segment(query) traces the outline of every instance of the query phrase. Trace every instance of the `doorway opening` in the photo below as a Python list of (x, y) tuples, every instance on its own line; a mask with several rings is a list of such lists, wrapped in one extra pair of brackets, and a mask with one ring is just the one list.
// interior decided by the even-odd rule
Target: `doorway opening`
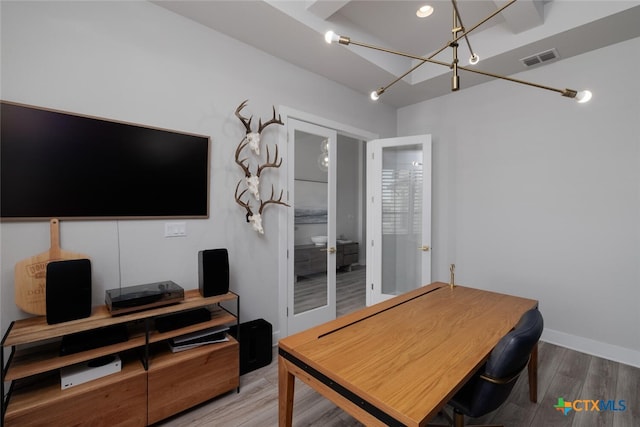
[(280, 263), (280, 296), (281, 312), (280, 335), (284, 337), (366, 306), (366, 169), (366, 141), (374, 139), (376, 135), (310, 115), (281, 108), (281, 115), (285, 118), (288, 153), (287, 184), (291, 208), (282, 222), (287, 231), (279, 247), (284, 248)]

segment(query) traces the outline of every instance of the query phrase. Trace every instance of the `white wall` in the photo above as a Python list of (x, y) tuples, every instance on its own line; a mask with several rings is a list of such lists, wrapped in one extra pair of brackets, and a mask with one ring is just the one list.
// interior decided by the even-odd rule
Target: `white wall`
[[(92, 260), (94, 305), (103, 303), (105, 289), (163, 280), (173, 280), (187, 289), (197, 288), (197, 253), (200, 249), (227, 247), (230, 255), (231, 289), (240, 294), (243, 320), (266, 318), (278, 331), (278, 220), (284, 208), (272, 207), (264, 211), (265, 236), (257, 235), (244, 221), (244, 210), (235, 203), (233, 191), (243, 173), (233, 160), (234, 151), (243, 136), (244, 127), (233, 113), (242, 100), (250, 99), (244, 113), (269, 119), (272, 105), (283, 105), (385, 136), (393, 136), (396, 130), (396, 110), (369, 102), (367, 98), (318, 76), (295, 67), (149, 3), (133, 2), (1, 2), (2, 44), (1, 99), (118, 120), (212, 136), (210, 219), (206, 220), (187, 220), (187, 238), (164, 238), (164, 221), (62, 221), (61, 226), (62, 249), (88, 254)], [(11, 320), (26, 316), (13, 303), (13, 266), (20, 260), (47, 250), (49, 246), (49, 223), (41, 222), (0, 223), (1, 331), (5, 330)], [(275, 133), (265, 132), (266, 143), (274, 143)], [(287, 155), (283, 145), (279, 154)]]
[(433, 248), (434, 279), (448, 281), (448, 265), (456, 263), (456, 278), (459, 283), (539, 299), (546, 329), (543, 339), (609, 358), (640, 366), (640, 127), (640, 81), (630, 75), (639, 66), (636, 52), (640, 51), (640, 38), (622, 43), (521, 73), (519, 78), (560, 88), (591, 89), (595, 96), (589, 104), (578, 104), (557, 94), (498, 80), (398, 110), (398, 135), (430, 133), (433, 139)]

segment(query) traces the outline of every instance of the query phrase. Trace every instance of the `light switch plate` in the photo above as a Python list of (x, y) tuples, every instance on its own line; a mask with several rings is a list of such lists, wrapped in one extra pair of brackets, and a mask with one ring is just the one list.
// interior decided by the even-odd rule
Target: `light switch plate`
[(169, 222), (165, 224), (165, 237), (182, 237), (186, 236), (186, 222)]

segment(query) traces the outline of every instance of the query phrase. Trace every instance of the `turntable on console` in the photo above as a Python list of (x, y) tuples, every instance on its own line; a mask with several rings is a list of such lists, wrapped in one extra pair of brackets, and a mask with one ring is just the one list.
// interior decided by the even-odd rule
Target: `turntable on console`
[(106, 291), (105, 302), (112, 315), (119, 315), (177, 303), (184, 300), (184, 289), (172, 281), (165, 281), (108, 290)]

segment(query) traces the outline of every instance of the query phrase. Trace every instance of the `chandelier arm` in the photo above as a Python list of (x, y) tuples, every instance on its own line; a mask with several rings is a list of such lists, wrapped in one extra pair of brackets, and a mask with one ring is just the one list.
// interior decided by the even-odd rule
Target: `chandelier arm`
[(396, 83), (421, 66), (426, 62), (433, 63), (451, 68), (454, 65), (437, 60), (433, 60), (434, 57), (448, 48), (454, 43), (464, 37), (467, 41), (468, 46), (473, 57), (474, 53), (468, 39), (467, 34), (474, 30), (501, 12), (507, 7), (513, 4), (517, 0), (512, 0), (495, 11), (479, 22), (467, 31), (464, 26), (460, 17), (455, 0), (452, 0), (454, 7), (462, 28), (463, 33), (455, 38), (450, 42), (447, 43), (427, 57), (423, 57), (381, 47), (365, 43), (359, 42), (349, 39), (345, 44), (352, 44), (363, 47), (397, 55), (421, 61), (406, 72), (387, 85), (378, 90), (380, 94), (385, 91)]
[[(467, 34), (468, 34), (501, 12), (507, 7), (514, 3), (517, 0), (512, 0), (498, 9), (479, 22), (470, 29), (465, 30), (456, 7), (456, 12), (463, 28), (462, 34), (456, 37), (451, 41), (447, 43), (427, 57), (423, 57), (389, 49), (353, 40), (345, 37), (340, 43), (346, 45), (352, 44), (358, 46), (393, 54), (421, 61), (421, 63), (415, 66), (408, 72), (404, 74), (398, 79), (386, 87), (387, 88), (413, 71), (426, 62), (436, 63), (451, 68), (452, 64), (447, 63), (431, 59), (451, 46), (451, 43), (455, 43), (462, 38), (467, 38)], [(473, 52), (469, 44), (469, 49)]]
[[(457, 7), (456, 0), (452, 0), (455, 14), (460, 23), (460, 29), (463, 34), (457, 35), (454, 27), (453, 40), (427, 57), (419, 56), (378, 46), (352, 40), (347, 37), (341, 37), (340, 43), (345, 45), (354, 44), (354, 45), (400, 56), (419, 61), (419, 62), (387, 85), (379, 89), (376, 93), (381, 94), (396, 83), (427, 62), (432, 63), (450, 68), (454, 68), (454, 63), (448, 63), (433, 59), (433, 57), (450, 47), (463, 37), (466, 39), (470, 52), (474, 54), (468, 39), (467, 35), (517, 1), (518, 0), (511, 0), (507, 3), (480, 21), (468, 30), (465, 29)], [(456, 68), (466, 71), (499, 79), (534, 87), (559, 93), (565, 97), (574, 98), (577, 96), (577, 91), (570, 89), (560, 89), (540, 84), (475, 69), (455, 64)]]
[[(476, 56), (472, 48), (468, 37), (465, 28), (461, 15), (457, 6), (457, 4), (456, 0), (451, 0), (454, 10), (458, 20), (460, 23), (460, 27), (463, 33), (461, 37), (464, 37), (465, 40), (472, 57)], [(454, 34), (454, 39), (455, 37), (455, 32)]]
[[(421, 66), (427, 61), (422, 60), (422, 62), (417, 63), (417, 64), (388, 84), (380, 89), (379, 88), (379, 93), (381, 93), (385, 91), (398, 82)], [(449, 64), (443, 63), (440, 65), (444, 65), (449, 66)]]
[[(518, 0), (512, 0), (507, 3), (480, 21), (468, 30), (463, 28), (463, 33), (453, 39), (451, 43), (454, 43), (464, 37), (466, 38), (467, 35), (492, 18), (500, 13), (509, 6), (516, 2)], [(447, 43), (447, 47), (449, 46)]]
[(576, 92), (569, 89), (560, 89), (536, 83), (526, 81), (492, 73), (462, 66), (458, 66), (459, 69), (470, 72), (504, 80), (535, 87), (551, 91), (557, 92), (565, 96), (574, 97), (575, 96), (570, 96), (569, 92)]
[[(393, 50), (356, 41), (350, 40), (350, 44), (397, 55), (417, 60), (421, 62), (416, 65), (392, 82), (383, 88), (385, 91), (391, 86), (400, 80), (420, 66), (427, 62), (451, 68), (452, 64), (403, 52)], [(560, 93), (565, 96), (575, 97), (571, 95), (572, 90), (555, 88), (548, 86), (509, 77), (475, 69), (460, 65), (458, 65), (458, 68), (465, 71), (483, 75), (499, 79), (535, 87)]]
[(354, 45), (397, 55), (421, 61), (393, 81), (387, 85), (379, 89), (378, 93), (382, 93), (422, 65), (427, 62), (432, 63), (451, 68), (452, 64), (437, 60), (435, 60), (430, 57), (427, 58), (403, 52), (393, 50), (373, 45), (352, 40), (349, 39), (349, 43)]
[[(445, 51), (447, 48), (451, 47), (451, 44), (456, 42), (464, 37), (467, 41), (467, 45), (470, 41), (467, 38), (467, 34), (474, 30), (516, 2), (516, 0), (511, 0), (510, 2), (504, 5), (475, 25), (468, 30), (466, 30), (463, 25), (462, 34), (456, 37), (455, 34), (453, 40), (447, 42), (439, 49), (434, 52), (425, 59), (424, 57), (410, 56), (397, 52), (390, 50), (384, 52), (393, 53), (415, 59), (418, 59), (422, 61), (427, 61), (440, 53)], [(471, 50), (471, 45), (469, 45), (469, 49), (473, 55), (473, 50)], [(460, 15), (456, 8), (456, 12), (459, 19)], [(368, 47), (372, 48), (372, 46), (364, 46)], [(463, 21), (460, 21), (461, 26)]]
[(397, 55), (425, 62), (434, 63), (440, 65), (446, 66), (450, 68), (452, 64), (441, 61), (432, 59), (431, 57), (424, 57), (407, 53), (369, 44), (356, 41), (350, 39), (349, 43), (358, 46), (380, 51)]

